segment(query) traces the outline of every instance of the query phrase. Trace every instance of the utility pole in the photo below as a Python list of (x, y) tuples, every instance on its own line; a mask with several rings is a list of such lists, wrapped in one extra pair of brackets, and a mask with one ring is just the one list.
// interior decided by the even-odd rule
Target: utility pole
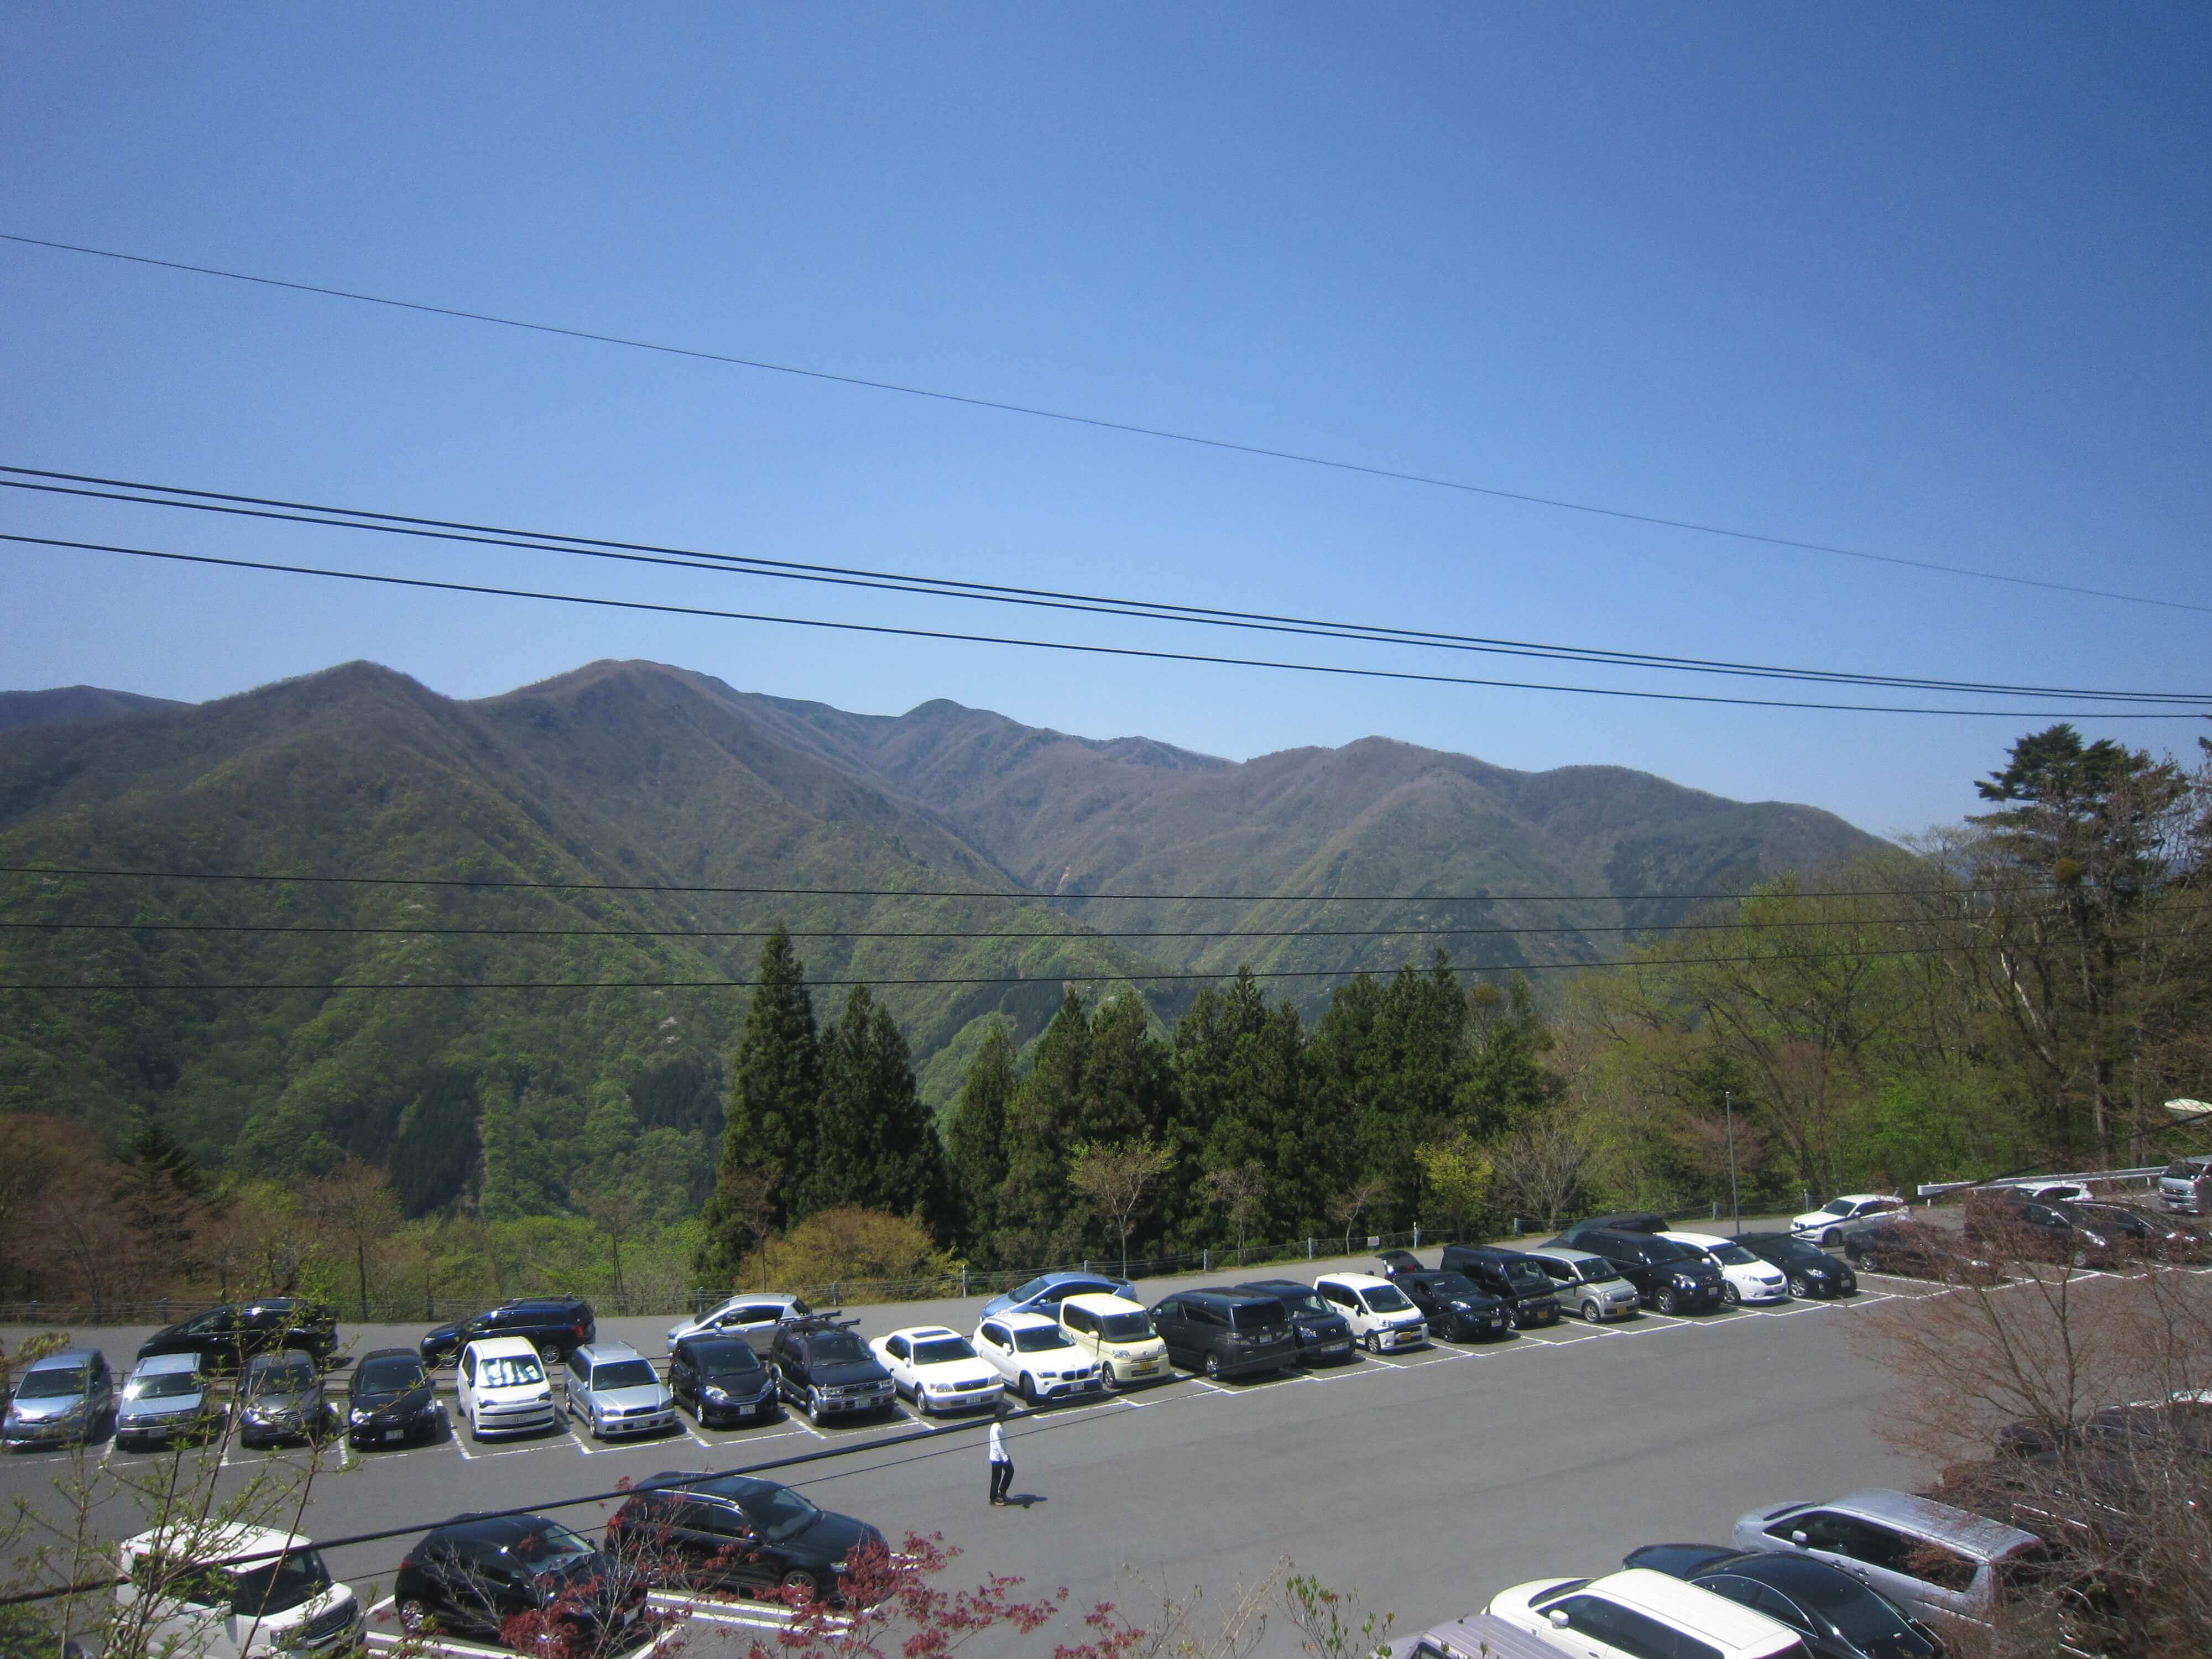
[(1731, 1184), (1731, 1197), (1735, 1234), (1741, 1236), (1741, 1208), (1735, 1138), (1733, 1124), (1732, 1091), (1724, 1091), (1724, 1111), (1726, 1115)]

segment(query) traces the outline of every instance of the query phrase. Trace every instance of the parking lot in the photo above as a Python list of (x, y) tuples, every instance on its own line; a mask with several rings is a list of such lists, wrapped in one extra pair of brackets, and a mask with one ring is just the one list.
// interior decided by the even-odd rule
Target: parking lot
[[(1498, 1587), (1538, 1574), (1602, 1571), (1633, 1545), (1663, 1540), (1723, 1540), (1737, 1514), (1755, 1506), (1919, 1479), (1874, 1432), (1888, 1379), (1852, 1335), (1870, 1312), (1932, 1287), (1869, 1274), (1857, 1297), (1676, 1318), (1649, 1312), (1619, 1326), (1559, 1325), (1481, 1345), (1448, 1345), (1243, 1383), (1184, 1377), (1096, 1402), (1045, 1410), (1012, 1425), (1015, 1507), (989, 1508), (981, 1424), (911, 1416), (812, 1426), (799, 1416), (734, 1431), (682, 1428), (641, 1443), (596, 1443), (568, 1429), (503, 1444), (447, 1433), (434, 1443), (354, 1454), (325, 1449), (303, 1530), (321, 1538), (432, 1523), (463, 1510), (547, 1505), (671, 1470), (725, 1470), (799, 1456), (772, 1476), (877, 1526), (896, 1544), (907, 1532), (937, 1533), (962, 1552), (952, 1581), (1016, 1573), (1036, 1593), (1067, 1585), (1072, 1608), (1106, 1599), (1138, 1612), (1159, 1592), (1206, 1585), (1210, 1606), (1284, 1559), (1416, 1627), (1477, 1604)], [(763, 1633), (777, 1619), (763, 1608), (710, 1607), (688, 1626), (688, 1650), (707, 1655)], [(331, 1567), (373, 1603), (386, 1593), (405, 1539), (333, 1549)], [(972, 1328), (979, 1302), (860, 1310), (864, 1334), (935, 1321)], [(42, 1452), (12, 1455), (0, 1468), (4, 1492), (38, 1498), (70, 1457)], [(665, 1318), (603, 1321), (602, 1331), (659, 1358)], [(614, 1506), (608, 1501), (550, 1511), (588, 1534)], [(224, 1480), (242, 1482), (264, 1457), (307, 1457), (229, 1449)], [(126, 1362), (137, 1333), (80, 1334)], [(420, 1333), (348, 1330), (353, 1353)], [(1073, 1616), (1039, 1635), (1073, 1641), (1080, 1625)], [(1149, 1299), (1177, 1286), (1159, 1281), (1139, 1287)], [(140, 1458), (106, 1446), (94, 1458)]]

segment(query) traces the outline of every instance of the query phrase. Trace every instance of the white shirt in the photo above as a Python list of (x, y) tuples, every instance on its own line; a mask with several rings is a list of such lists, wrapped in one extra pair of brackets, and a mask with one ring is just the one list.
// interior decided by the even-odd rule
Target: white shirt
[(1005, 1441), (1003, 1425), (994, 1419), (990, 1425), (988, 1437), (988, 1461), (993, 1463), (1006, 1463), (1012, 1462)]

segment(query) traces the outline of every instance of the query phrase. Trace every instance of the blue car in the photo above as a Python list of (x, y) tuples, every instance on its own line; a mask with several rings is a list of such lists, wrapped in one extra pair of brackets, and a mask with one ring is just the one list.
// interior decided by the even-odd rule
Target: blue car
[(1014, 1311), (1035, 1311), (1048, 1318), (1056, 1318), (1059, 1304), (1067, 1297), (1085, 1294), (1114, 1294), (1136, 1300), (1133, 1284), (1098, 1274), (1068, 1272), (1052, 1272), (1036, 1277), (1012, 1291), (993, 1297), (983, 1305), (982, 1316), (988, 1318)]

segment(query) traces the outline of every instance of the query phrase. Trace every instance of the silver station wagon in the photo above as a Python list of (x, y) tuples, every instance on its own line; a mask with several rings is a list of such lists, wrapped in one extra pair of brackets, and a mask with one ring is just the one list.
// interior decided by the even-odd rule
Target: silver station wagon
[(569, 1356), (563, 1370), (564, 1401), (568, 1415), (580, 1419), (594, 1437), (664, 1432), (678, 1427), (673, 1397), (649, 1361), (626, 1343), (596, 1343), (576, 1348)]

